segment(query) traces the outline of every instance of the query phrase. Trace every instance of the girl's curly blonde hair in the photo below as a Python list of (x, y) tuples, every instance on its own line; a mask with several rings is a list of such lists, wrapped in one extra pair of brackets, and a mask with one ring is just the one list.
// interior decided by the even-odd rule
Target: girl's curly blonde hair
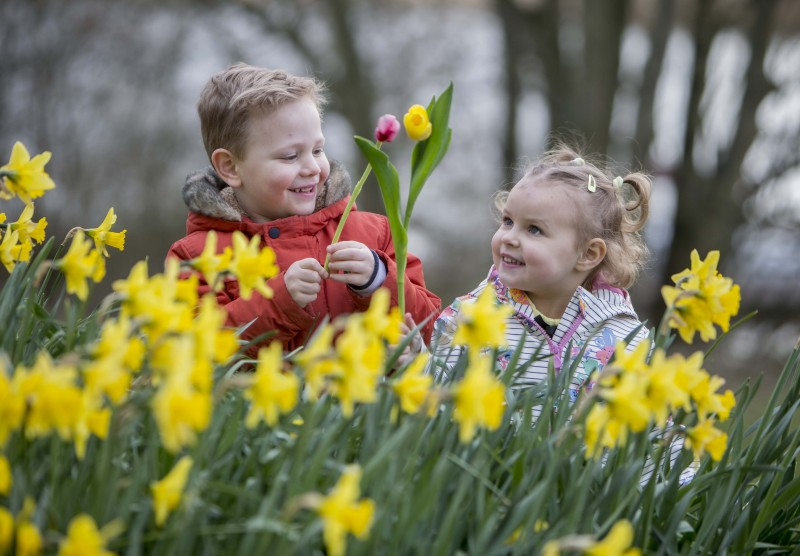
[[(607, 250), (605, 257), (586, 280), (589, 285), (599, 273), (611, 285), (622, 288), (630, 287), (648, 260), (649, 252), (641, 234), (649, 214), (649, 204), (651, 192), (651, 179), (646, 174), (639, 172), (629, 173), (616, 180), (614, 175), (601, 163), (591, 161), (574, 149), (564, 144), (559, 144), (533, 163), (528, 165), (517, 184), (544, 181), (565, 186), (575, 202), (575, 221), (579, 242), (583, 243), (595, 238), (600, 238), (605, 242)], [(502, 212), (509, 191), (500, 191), (495, 196), (495, 208)], [(590, 175), (594, 182), (594, 192), (589, 189)]]

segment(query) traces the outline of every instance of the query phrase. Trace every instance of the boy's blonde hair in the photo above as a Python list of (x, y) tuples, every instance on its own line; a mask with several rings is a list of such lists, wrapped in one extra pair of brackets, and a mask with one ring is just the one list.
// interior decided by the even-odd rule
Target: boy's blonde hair
[(311, 100), (322, 116), (322, 109), (326, 103), (324, 83), (313, 78), (296, 76), (282, 70), (273, 70), (237, 63), (211, 77), (202, 91), (197, 107), (201, 125), (201, 131), (205, 148), (210, 159), (212, 152), (219, 148), (227, 149), (237, 158), (244, 158), (249, 130), (249, 121), (254, 114), (265, 115), (288, 103), (303, 99)]
[[(608, 248), (605, 257), (586, 280), (589, 285), (598, 274), (602, 274), (604, 280), (616, 287), (627, 288), (632, 285), (649, 258), (649, 252), (641, 233), (649, 214), (649, 204), (651, 192), (651, 179), (642, 172), (625, 174), (615, 185), (615, 177), (602, 164), (590, 161), (568, 145), (560, 144), (527, 167), (522, 178), (517, 182), (546, 181), (550, 183), (563, 185), (575, 201), (575, 222), (579, 242), (583, 243), (595, 238), (601, 238)], [(502, 211), (508, 196), (508, 191), (500, 191), (495, 196), (495, 208)], [(589, 189), (589, 176), (594, 178), (594, 192)]]

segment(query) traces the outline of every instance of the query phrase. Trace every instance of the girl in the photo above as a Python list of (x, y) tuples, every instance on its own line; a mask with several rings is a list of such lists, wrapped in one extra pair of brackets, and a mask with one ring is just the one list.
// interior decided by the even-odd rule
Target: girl
[(530, 386), (546, 380), (549, 360), (558, 372), (566, 360), (581, 359), (569, 388), (572, 400), (594, 371), (602, 369), (612, 355), (616, 342), (630, 338), (630, 350), (649, 334), (636, 315), (626, 290), (634, 281), (649, 254), (640, 234), (647, 218), (651, 185), (647, 176), (637, 172), (618, 178), (585, 161), (572, 149), (562, 146), (545, 154), (539, 162), (531, 166), (510, 192), (502, 192), (495, 199), (501, 213), (500, 225), (491, 242), (493, 264), (486, 279), (467, 295), (458, 298), (436, 319), (433, 346), (437, 373), (445, 378), (464, 348), (451, 344), (462, 305), (472, 303), (487, 288), (491, 288), (499, 302), (510, 306), (514, 311), (506, 320), (506, 346), (498, 350), (498, 365), (503, 370), (520, 341), (524, 343), (519, 361), (528, 361), (539, 350), (540, 357), (515, 377), (514, 386)]

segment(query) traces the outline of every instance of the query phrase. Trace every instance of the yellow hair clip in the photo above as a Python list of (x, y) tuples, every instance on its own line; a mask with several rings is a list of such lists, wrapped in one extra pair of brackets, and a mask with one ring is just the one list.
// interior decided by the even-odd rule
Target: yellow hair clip
[(618, 176), (613, 179), (612, 183), (615, 188), (618, 189), (622, 187), (624, 182), (623, 178), (619, 176)]
[(580, 158), (581, 157), (577, 157), (575, 158), (569, 162), (569, 165), (578, 166), (583, 166), (585, 163), (584, 159)]
[(587, 187), (589, 192), (595, 192), (596, 190), (596, 183), (595, 178), (591, 175), (590, 174)]

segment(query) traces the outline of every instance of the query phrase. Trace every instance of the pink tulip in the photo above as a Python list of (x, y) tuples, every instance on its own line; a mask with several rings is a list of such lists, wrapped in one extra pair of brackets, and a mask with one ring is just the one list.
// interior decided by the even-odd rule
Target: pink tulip
[(378, 142), (392, 142), (400, 129), (400, 123), (394, 115), (386, 114), (379, 118), (375, 132), (375, 140)]

